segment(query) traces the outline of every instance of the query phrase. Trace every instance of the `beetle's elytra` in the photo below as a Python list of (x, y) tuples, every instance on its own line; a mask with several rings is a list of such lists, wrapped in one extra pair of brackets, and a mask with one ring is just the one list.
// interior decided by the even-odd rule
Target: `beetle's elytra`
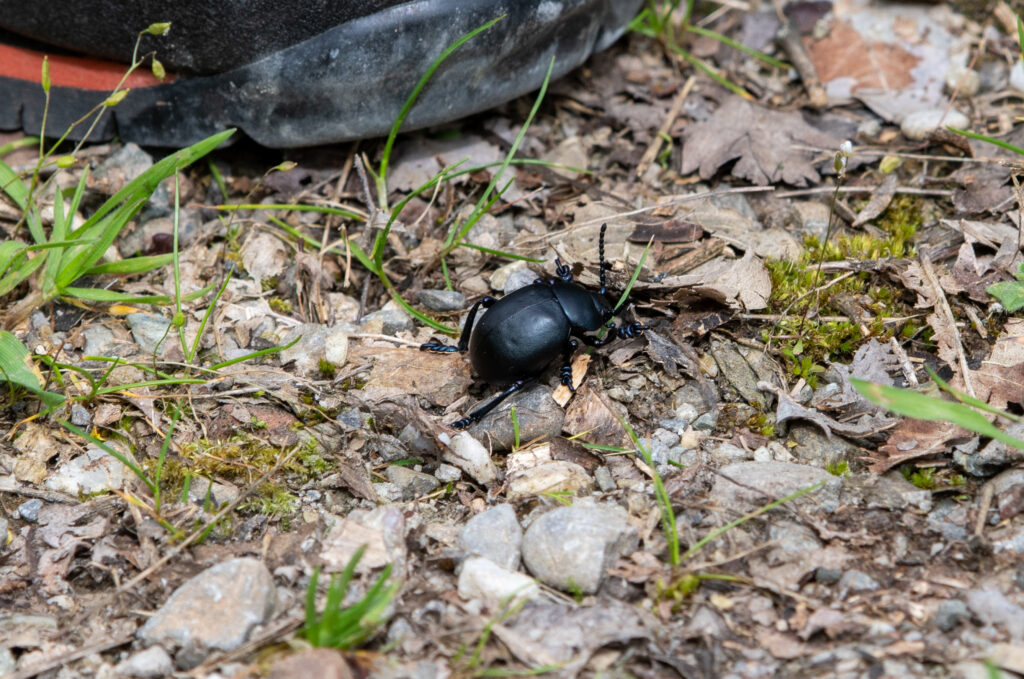
[[(473, 367), (480, 378), (491, 384), (506, 388), (497, 397), (453, 424), (455, 429), (463, 429), (478, 421), (506, 398), (534, 380), (557, 358), (562, 357), (561, 383), (572, 389), (570, 359), (580, 341), (590, 346), (602, 346), (615, 339), (639, 336), (648, 327), (638, 322), (628, 322), (618, 326), (610, 320), (625, 309), (626, 301), (613, 309), (606, 300), (604, 241), (606, 226), (602, 224), (599, 241), (601, 287), (599, 292), (592, 291), (575, 282), (570, 268), (556, 258), (556, 278), (540, 279), (500, 299), (485, 296), (471, 307), (462, 333), (456, 347), (437, 342), (421, 345), (421, 350), (444, 353), (469, 351)], [(607, 326), (609, 332), (603, 339), (585, 334)], [(473, 326), (480, 307), (488, 310), (479, 323)]]

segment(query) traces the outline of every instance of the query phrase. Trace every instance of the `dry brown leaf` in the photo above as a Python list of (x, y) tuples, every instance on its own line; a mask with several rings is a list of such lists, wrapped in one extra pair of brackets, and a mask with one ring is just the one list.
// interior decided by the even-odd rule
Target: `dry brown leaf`
[(736, 97), (730, 97), (707, 121), (689, 126), (684, 134), (683, 161), (680, 174), (686, 175), (699, 169), (701, 179), (710, 179), (724, 165), (732, 161), (737, 161), (731, 172), (734, 177), (745, 179), (757, 185), (764, 185), (780, 182), (802, 187), (819, 180), (820, 176), (814, 165), (815, 154), (800, 147), (815, 146), (832, 149), (838, 147), (842, 140), (808, 125), (798, 111), (775, 111)]
[(970, 439), (972, 434), (963, 428), (948, 422), (936, 422), (913, 419), (905, 419), (892, 431), (886, 444), (878, 448), (877, 452), (870, 453), (869, 457), (870, 463), (869, 467), (872, 472), (880, 474), (908, 460), (937, 455), (947, 452), (953, 444)]
[(563, 426), (563, 431), (571, 436), (586, 433), (585, 440), (592, 443), (620, 446), (627, 444), (628, 438), (616, 412), (601, 389), (594, 387), (594, 380), (589, 380), (578, 390), (576, 396), (567, 409)]
[(370, 360), (373, 365), (370, 376), (360, 393), (372, 401), (380, 401), (386, 398), (410, 394), (422, 396), (439, 406), (446, 407), (463, 395), (472, 382), (469, 363), (460, 354), (447, 355), (427, 354), (417, 349), (381, 347), (358, 344), (350, 348), (349, 361)]

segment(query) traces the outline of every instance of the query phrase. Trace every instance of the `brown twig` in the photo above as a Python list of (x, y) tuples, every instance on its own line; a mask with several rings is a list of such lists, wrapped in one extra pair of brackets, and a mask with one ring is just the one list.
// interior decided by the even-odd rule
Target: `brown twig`
[(647, 169), (657, 156), (666, 137), (668, 136), (672, 126), (678, 117), (684, 102), (695, 83), (696, 77), (692, 74), (684, 84), (671, 106), (658, 132), (654, 137), (635, 168), (635, 177), (643, 177)]
[(926, 254), (922, 252), (919, 257), (925, 278), (935, 294), (937, 302), (936, 307), (936, 312), (944, 315), (947, 322), (953, 334), (954, 349), (956, 354), (966, 393), (974, 398), (975, 394), (960, 334), (950, 306), (944, 292), (940, 286), (931, 261)]

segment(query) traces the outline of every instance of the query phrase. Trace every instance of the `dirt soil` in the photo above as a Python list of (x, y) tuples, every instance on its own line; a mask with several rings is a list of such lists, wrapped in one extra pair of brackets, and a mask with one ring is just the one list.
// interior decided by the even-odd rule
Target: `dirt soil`
[[(1024, 346), (1022, 229), (1021, 157), (1011, 150), (952, 132), (947, 124), (1023, 146), (1021, 53), (1012, 11), (1000, 2), (982, 18), (941, 3), (791, 3), (784, 25), (774, 8), (717, 11), (703, 26), (787, 63), (780, 69), (701, 33), (677, 33), (685, 58), (660, 38), (632, 33), (550, 88), (515, 157), (547, 161), (509, 167), (510, 186), (468, 233), (465, 245), (445, 250), (449, 229), (466, 223), (531, 110), (533, 96), (445, 127), (400, 135), (386, 182), (390, 210), (447, 166), (476, 168), (411, 197), (381, 243), (383, 281), (361, 262), (388, 217), (363, 166), (378, 166), (381, 140), (277, 153), (240, 139), (180, 173), (180, 291), (212, 290), (181, 306), (56, 302), (12, 316), (28, 285), (7, 294), (0, 309), (48, 390), (69, 397), (60, 410), (41, 417), (39, 397), (18, 388), (5, 390), (0, 466), (0, 675), (19, 677), (415, 677), (543, 675), (593, 677), (987, 677), (1024, 675), (1024, 424)], [(464, 433), (451, 426), (501, 390), (477, 379), (468, 355), (420, 351), (425, 342), (458, 342), (421, 319), (457, 329), (475, 301), (560, 275), (555, 257), (592, 293), (606, 276), (610, 305), (638, 274), (615, 324), (635, 330), (574, 354), (570, 381), (561, 359)], [(323, 610), (329, 574), (342, 571), (364, 546), (345, 605), (356, 603), (383, 574), (393, 586), (370, 626), (344, 650), (310, 650), (304, 608), (311, 577), (322, 567), (316, 607)], [(162, 152), (115, 143), (89, 146), (53, 182), (71, 190), (89, 166), (83, 218)], [(168, 180), (112, 247), (108, 259), (171, 251), (175, 184)], [(176, 293), (174, 266), (141, 275), (96, 275), (80, 284), (142, 295)], [(537, 317), (529, 312), (503, 323), (500, 331), (525, 343), (536, 340)], [(0, 200), (0, 228), (22, 239), (13, 202)], [(36, 162), (30, 147), (2, 159), (19, 171)], [(880, 385), (873, 401), (856, 389), (857, 379)]]

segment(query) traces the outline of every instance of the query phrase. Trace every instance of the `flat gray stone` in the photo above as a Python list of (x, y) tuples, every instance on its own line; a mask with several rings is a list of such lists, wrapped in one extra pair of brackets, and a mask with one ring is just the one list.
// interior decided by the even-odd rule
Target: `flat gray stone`
[[(516, 406), (516, 418), (519, 424), (520, 444), (539, 439), (548, 439), (561, 433), (565, 413), (551, 397), (551, 391), (546, 385), (534, 384), (508, 398), (476, 424), (470, 427), (469, 432), (480, 441), (491, 446), (494, 451), (510, 451), (516, 442), (510, 412), (512, 407)], [(488, 400), (494, 397), (494, 394), (488, 394)]]
[(497, 604), (508, 601), (510, 603), (524, 599), (534, 599), (540, 596), (540, 588), (534, 579), (522, 573), (501, 566), (483, 557), (476, 556), (468, 559), (463, 563), (458, 580), (458, 593), (465, 600), (480, 599)]
[(439, 312), (445, 312), (458, 311), (464, 309), (466, 305), (466, 298), (462, 293), (452, 290), (439, 290), (425, 289), (420, 291), (417, 296), (420, 303), (428, 309)]
[(133, 677), (141, 679), (148, 679), (169, 676), (174, 670), (172, 659), (165, 649), (157, 644), (130, 656), (115, 667), (115, 673), (120, 676)]
[(510, 504), (503, 504), (487, 510), (471, 518), (460, 532), (458, 542), (460, 548), (471, 554), (481, 556), (506, 569), (513, 571), (519, 569), (523, 533), (514, 509)]
[(159, 345), (165, 348), (169, 345), (167, 340), (176, 341), (176, 337), (172, 337), (169, 331), (171, 323), (170, 319), (145, 313), (135, 313), (126, 315), (125, 319), (137, 344), (147, 353), (153, 353)]
[(598, 590), (608, 570), (619, 557), (636, 549), (638, 539), (636, 531), (628, 522), (626, 510), (614, 505), (598, 505), (581, 504), (555, 509), (536, 519), (529, 527), (524, 536), (522, 551), (524, 563), (533, 575), (550, 586), (569, 592), (593, 593)]
[(399, 488), (402, 499), (408, 500), (427, 495), (439, 487), (440, 483), (436, 477), (399, 465), (391, 465), (386, 470), (386, 476), (390, 482)]
[(843, 480), (830, 474), (824, 469), (800, 464), (781, 462), (762, 462), (750, 461), (731, 464), (720, 468), (710, 495), (719, 505), (740, 512), (746, 512), (792, 494), (822, 481), (827, 483), (813, 494), (814, 501), (822, 504), (826, 511), (836, 502), (835, 497)]
[(253, 627), (269, 620), (276, 604), (277, 594), (272, 575), (262, 562), (253, 558), (238, 558), (218, 564), (200, 573), (179, 587), (162, 607), (138, 631), (139, 638), (150, 644), (159, 644), (175, 651), (175, 661), (179, 668), (190, 669), (201, 663), (211, 651), (232, 651), (246, 642)]

